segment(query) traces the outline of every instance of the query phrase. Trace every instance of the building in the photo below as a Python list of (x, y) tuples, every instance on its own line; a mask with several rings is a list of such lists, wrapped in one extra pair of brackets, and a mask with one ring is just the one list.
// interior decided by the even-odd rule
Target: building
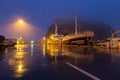
[(117, 38), (110, 38), (106, 39), (109, 41), (107, 43), (106, 41), (106, 46), (109, 48), (120, 48), (120, 37), (115, 37)]

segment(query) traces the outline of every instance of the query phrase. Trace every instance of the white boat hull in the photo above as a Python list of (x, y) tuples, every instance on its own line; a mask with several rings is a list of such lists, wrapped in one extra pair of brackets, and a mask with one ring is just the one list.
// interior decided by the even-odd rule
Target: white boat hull
[(78, 35), (73, 34), (65, 36), (64, 36), (62, 40), (63, 44), (74, 44), (85, 45), (89, 44), (89, 43), (93, 37), (94, 35), (94, 33), (90, 31), (86, 31), (86, 32), (76, 34)]

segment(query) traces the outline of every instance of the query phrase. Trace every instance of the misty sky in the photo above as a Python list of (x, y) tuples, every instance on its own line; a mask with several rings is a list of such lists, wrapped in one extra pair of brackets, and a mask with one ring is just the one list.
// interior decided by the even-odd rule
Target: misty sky
[[(32, 40), (38, 40), (40, 39), (43, 34), (44, 36), (44, 34), (48, 27), (56, 18), (64, 18), (71, 17), (69, 18), (73, 19), (73, 16), (76, 15), (80, 18), (91, 18), (104, 23), (111, 26), (114, 29), (120, 29), (120, 0), (0, 0), (0, 25), (1, 29), (0, 30), (0, 34), (2, 34), (8, 37), (12, 37), (13, 34), (7, 33), (8, 32), (3, 30), (7, 29), (6, 26), (6, 25), (8, 26), (13, 23), (14, 20), (15, 22), (16, 17), (20, 17), (24, 18), (27, 22), (35, 28), (36, 28), (35, 34), (34, 37), (28, 38), (30, 39), (35, 38)], [(36, 37), (39, 35), (41, 37)], [(26, 36), (25, 38), (27, 38)], [(4, 28), (6, 29), (3, 29)]]

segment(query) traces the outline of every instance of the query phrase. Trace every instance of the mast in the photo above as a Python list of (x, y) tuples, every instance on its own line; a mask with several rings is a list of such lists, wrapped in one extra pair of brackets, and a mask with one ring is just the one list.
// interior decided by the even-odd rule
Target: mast
[(78, 25), (77, 20), (77, 16), (75, 16), (75, 35), (79, 34), (78, 33)]
[(55, 25), (55, 35), (58, 35), (58, 30), (57, 32), (58, 27), (56, 22)]

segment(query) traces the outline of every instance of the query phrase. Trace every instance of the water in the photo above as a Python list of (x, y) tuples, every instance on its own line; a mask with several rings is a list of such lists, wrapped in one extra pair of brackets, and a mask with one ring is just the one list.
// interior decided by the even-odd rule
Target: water
[(0, 80), (92, 80), (91, 78), (80, 72), (76, 70), (70, 66), (66, 64), (68, 62), (87, 72), (88, 72), (93, 75), (100, 78), (102, 80), (119, 80), (120, 78), (120, 51), (118, 50), (97, 49), (91, 48), (82, 48), (75, 46), (68, 46), (50, 45), (35, 45), (31, 44), (33, 45), (23, 45), (16, 48), (10, 48), (3, 51), (0, 51)]

